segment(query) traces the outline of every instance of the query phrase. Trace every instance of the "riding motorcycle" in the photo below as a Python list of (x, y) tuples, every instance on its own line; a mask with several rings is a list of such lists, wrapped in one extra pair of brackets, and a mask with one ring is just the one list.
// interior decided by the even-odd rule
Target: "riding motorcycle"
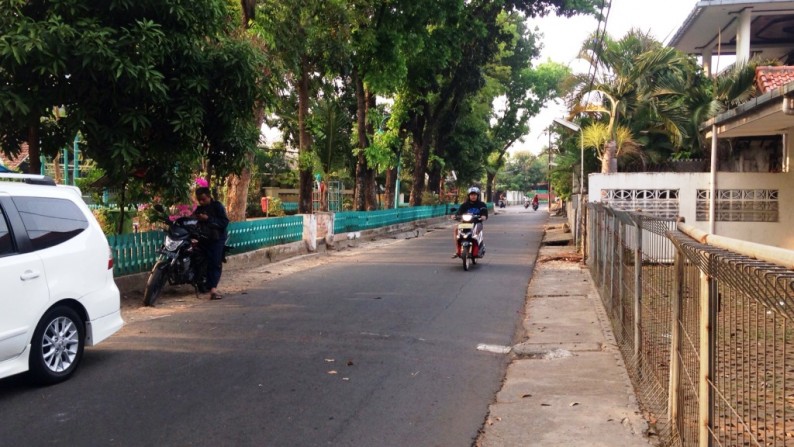
[(504, 199), (500, 199), (499, 202), (499, 207), (501, 208), (505, 208), (506, 206), (505, 200)]
[(479, 215), (467, 213), (455, 218), (461, 220), (456, 229), (456, 240), (457, 252), (462, 260), (464, 270), (468, 271), (470, 265), (475, 265), (478, 258), (482, 258), (485, 254), (484, 236), (481, 225), (476, 225), (482, 221)]
[(529, 201), (525, 201), (524, 203), (524, 207), (525, 209), (529, 208), (530, 204), (530, 202)]
[(533, 210), (536, 211), (538, 210), (539, 204), (538, 202), (533, 202), (532, 205)]
[(163, 221), (168, 227), (163, 244), (158, 251), (160, 255), (149, 276), (144, 292), (144, 305), (153, 306), (161, 294), (166, 282), (171, 285), (190, 284), (195, 288), (197, 292), (207, 292), (206, 279), (206, 272), (207, 262), (205, 254), (200, 246), (200, 241), (207, 236), (202, 234), (202, 229), (197, 218), (193, 216), (181, 217), (172, 221), (165, 216), (165, 212), (162, 206), (155, 204), (155, 209), (163, 215)]

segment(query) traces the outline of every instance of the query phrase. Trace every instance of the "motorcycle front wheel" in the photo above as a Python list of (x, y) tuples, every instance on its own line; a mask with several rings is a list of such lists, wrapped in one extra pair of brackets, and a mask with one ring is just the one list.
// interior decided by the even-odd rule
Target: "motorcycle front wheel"
[(148, 279), (144, 293), (144, 300), (143, 302), (145, 306), (154, 306), (156, 301), (160, 296), (167, 280), (167, 261), (159, 261), (154, 267)]
[(463, 246), (461, 249), (461, 256), (463, 264), (464, 271), (468, 271), (469, 269), (469, 264), (470, 260), (469, 253), (470, 247), (468, 246)]

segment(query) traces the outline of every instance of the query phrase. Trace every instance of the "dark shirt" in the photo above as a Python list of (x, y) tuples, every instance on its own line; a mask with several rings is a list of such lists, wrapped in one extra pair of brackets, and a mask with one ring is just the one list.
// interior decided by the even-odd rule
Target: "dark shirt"
[[(483, 202), (478, 200), (474, 202), (467, 200), (461, 205), (456, 214), (459, 216), (467, 213), (488, 217), (488, 212), (487, 205)], [(471, 210), (471, 212), (468, 211)]]
[(201, 222), (202, 225), (209, 229), (208, 233), (209, 239), (219, 240), (227, 238), (227, 232), (226, 230), (229, 223), (225, 208), (221, 203), (213, 199), (207, 206), (202, 205), (198, 206), (194, 212), (195, 215), (202, 214), (206, 214), (209, 220)]

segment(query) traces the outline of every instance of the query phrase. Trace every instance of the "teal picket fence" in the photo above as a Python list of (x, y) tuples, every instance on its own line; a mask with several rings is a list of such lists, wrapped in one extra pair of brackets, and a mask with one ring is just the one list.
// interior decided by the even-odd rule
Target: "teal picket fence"
[[(230, 223), (228, 229), (229, 238), (227, 244), (233, 247), (232, 254), (243, 253), (265, 247), (279, 245), (302, 240), (303, 232), (303, 216), (286, 216), (277, 218), (260, 219), (251, 221)], [(164, 231), (151, 231), (147, 232), (108, 236), (108, 241), (114, 256), (114, 276), (121, 276), (149, 271), (154, 265), (158, 257), (157, 251), (163, 242)], [(339, 212), (335, 214), (334, 233), (343, 233), (359, 231), (446, 215), (454, 205), (435, 205), (373, 211)], [(493, 211), (493, 204), (489, 202), (488, 207)]]
[(121, 276), (148, 271), (152, 268), (158, 256), (157, 251), (163, 242), (164, 235), (164, 231), (150, 231), (148, 232), (136, 233), (108, 236), (107, 239), (113, 254), (114, 264), (114, 276)]
[(434, 205), (430, 206), (407, 207), (405, 208), (371, 211), (357, 211), (337, 212), (334, 216), (334, 233), (344, 233), (372, 229), (411, 221), (443, 216), (449, 213), (450, 205)]
[[(258, 249), (263, 247), (283, 244), (302, 240), (303, 228), (303, 218), (299, 215), (286, 217), (263, 219), (252, 221), (230, 223), (227, 231), (229, 236), (227, 244), (233, 247), (232, 253), (241, 253)], [(163, 242), (164, 231), (151, 231), (147, 232), (117, 235), (107, 237), (114, 259), (114, 276), (121, 276), (149, 271), (154, 265), (158, 257), (157, 251)]]

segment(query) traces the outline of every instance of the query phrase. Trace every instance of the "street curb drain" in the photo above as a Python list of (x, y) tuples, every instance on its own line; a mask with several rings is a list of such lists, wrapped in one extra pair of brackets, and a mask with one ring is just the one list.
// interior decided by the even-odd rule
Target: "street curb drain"
[(513, 348), (509, 346), (498, 345), (486, 344), (480, 344), (477, 346), (477, 350), (491, 353), (502, 354), (509, 354)]

